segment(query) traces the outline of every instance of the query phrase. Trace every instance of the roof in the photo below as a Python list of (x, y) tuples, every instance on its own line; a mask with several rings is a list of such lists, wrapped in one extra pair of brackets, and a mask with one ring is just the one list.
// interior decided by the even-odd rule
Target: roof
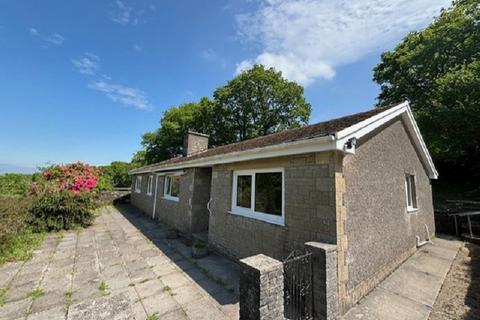
[[(411, 110), (408, 106), (408, 102), (392, 105), (382, 108), (378, 108), (367, 111), (299, 128), (296, 128), (243, 141), (213, 148), (188, 156), (172, 158), (164, 161), (132, 170), (129, 174), (134, 174), (146, 172), (162, 171), (190, 167), (209, 165), (210, 160), (217, 159), (224, 159), (229, 156), (237, 161), (243, 161), (241, 155), (252, 154), (248, 159), (264, 158), (271, 154), (272, 156), (299, 153), (325, 150), (319, 146), (328, 143), (333, 143), (337, 149), (342, 150), (347, 139), (354, 137), (359, 138), (360, 136), (350, 136), (350, 131), (356, 132), (362, 129), (362, 124), (367, 124), (378, 118), (378, 120), (383, 119), (382, 113), (386, 115), (396, 113), (401, 114), (397, 111)], [(315, 147), (304, 148), (307, 143), (310, 145), (315, 142)], [(280, 151), (275, 154), (270, 152), (280, 148), (285, 151)], [(286, 149), (295, 147), (297, 151), (290, 150), (287, 154)], [(215, 163), (227, 163), (223, 162), (215, 161)], [(428, 154), (426, 158), (431, 160)], [(423, 139), (420, 140), (424, 146)], [(270, 153), (266, 152), (268, 149)]]

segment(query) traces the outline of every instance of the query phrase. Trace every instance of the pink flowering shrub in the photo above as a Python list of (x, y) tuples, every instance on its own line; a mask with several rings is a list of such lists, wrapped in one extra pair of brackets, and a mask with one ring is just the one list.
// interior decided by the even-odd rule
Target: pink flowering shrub
[[(65, 165), (63, 164), (50, 166), (42, 171), (40, 181), (47, 185), (47, 189), (51, 192), (57, 192), (63, 190), (69, 190), (76, 194), (91, 191), (96, 187), (102, 173), (97, 169), (87, 164), (77, 162)], [(31, 193), (35, 193), (38, 189), (38, 184), (34, 183), (31, 187)]]
[(33, 219), (31, 224), (38, 230), (54, 230), (69, 229), (77, 225), (86, 226), (90, 224), (93, 220), (93, 209), (95, 208), (96, 188), (101, 176), (101, 171), (87, 164), (76, 162), (77, 163), (54, 165), (44, 169), (31, 185), (29, 193), (34, 198), (31, 210)]

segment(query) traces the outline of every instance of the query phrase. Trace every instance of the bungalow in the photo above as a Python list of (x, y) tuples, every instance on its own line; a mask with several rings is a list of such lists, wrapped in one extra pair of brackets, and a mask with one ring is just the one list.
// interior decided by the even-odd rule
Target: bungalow
[(184, 144), (184, 156), (132, 170), (132, 203), (150, 216), (176, 228), (187, 238), (202, 234), (211, 248), (235, 259), (262, 253), (277, 259), (282, 259), (295, 249), (302, 248), (307, 241), (318, 241), (337, 245), (338, 272), (338, 293), (343, 312), (355, 303), (416, 250), (417, 246), (434, 235), (434, 220), (430, 179), (436, 179), (438, 175), (407, 101), (387, 108), (377, 109), (228, 145), (208, 149), (208, 136), (188, 131)]

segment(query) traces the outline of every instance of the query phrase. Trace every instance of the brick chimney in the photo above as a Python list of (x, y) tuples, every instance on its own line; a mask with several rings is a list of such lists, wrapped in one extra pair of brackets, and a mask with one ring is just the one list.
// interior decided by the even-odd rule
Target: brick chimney
[(208, 149), (208, 143), (209, 135), (204, 134), (195, 132), (190, 130), (188, 130), (185, 135), (184, 137), (183, 148), (183, 156), (187, 156), (204, 151)]

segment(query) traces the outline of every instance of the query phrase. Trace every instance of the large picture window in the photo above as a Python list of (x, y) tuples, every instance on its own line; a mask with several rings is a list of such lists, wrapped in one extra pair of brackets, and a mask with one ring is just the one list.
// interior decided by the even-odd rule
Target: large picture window
[(142, 176), (137, 176), (135, 179), (135, 193), (139, 193), (141, 192), (141, 188)]
[(165, 176), (164, 197), (171, 200), (178, 201), (179, 199), (180, 178), (180, 176), (178, 175), (168, 175), (166, 176)]
[(413, 211), (417, 209), (418, 208), (417, 203), (416, 193), (415, 176), (411, 174), (406, 174), (405, 179), (406, 196), (407, 206), (407, 210), (409, 211)]
[(234, 172), (232, 192), (232, 209), (231, 213), (246, 216), (271, 223), (284, 225), (284, 182), (283, 169), (264, 169), (262, 170), (243, 170)]

